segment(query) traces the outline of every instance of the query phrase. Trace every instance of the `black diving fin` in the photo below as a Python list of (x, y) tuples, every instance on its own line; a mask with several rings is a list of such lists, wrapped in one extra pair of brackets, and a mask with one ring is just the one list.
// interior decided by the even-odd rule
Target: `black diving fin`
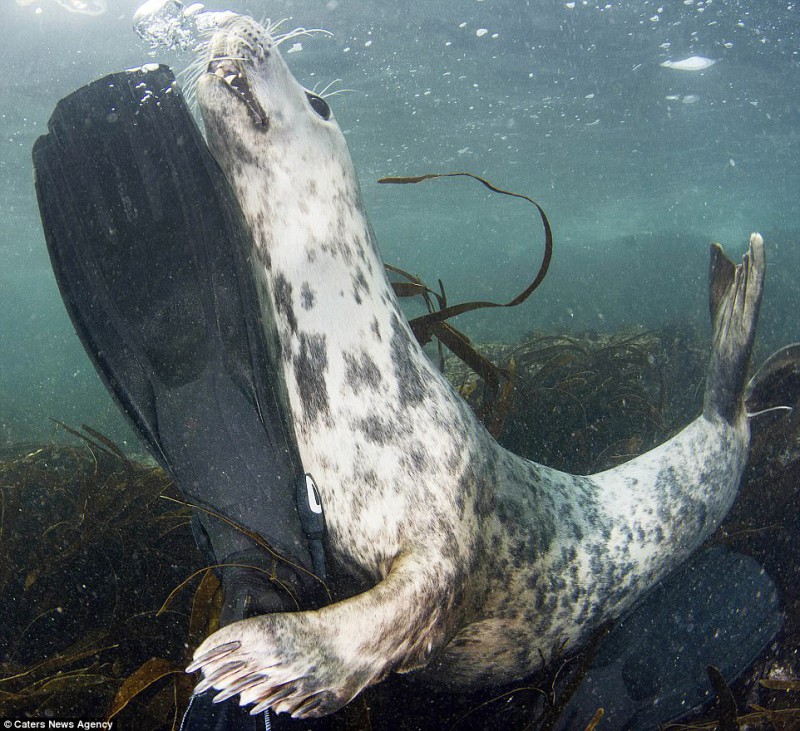
[(780, 630), (783, 620), (777, 588), (762, 566), (752, 558), (717, 545), (695, 553), (686, 563), (656, 586), (626, 614), (602, 640), (585, 674), (554, 727), (554, 731), (569, 731), (585, 728), (599, 707), (605, 710), (598, 728), (607, 731), (649, 731), (666, 726), (671, 719), (681, 718), (711, 701), (715, 695), (706, 670), (710, 664), (717, 668), (726, 682), (731, 683), (750, 665)]
[[(107, 76), (60, 100), (49, 122), (48, 133), (37, 140), (33, 152), (39, 206), (52, 265), (67, 310), (87, 352), (108, 389), (156, 459), (169, 471), (187, 502), (200, 507), (193, 520), (196, 537), (211, 563), (229, 565), (218, 570), (225, 595), (221, 624), (264, 612), (316, 607), (326, 602), (319, 497), (303, 472), (287, 406), (278, 360), (278, 341), (267, 303), (260, 302), (250, 260), (247, 229), (234, 195), (209, 152), (169, 68), (153, 65)], [(216, 728), (206, 714), (199, 711), (184, 729)], [(261, 535), (274, 553), (251, 538)], [(227, 724), (219, 728), (253, 728)]]

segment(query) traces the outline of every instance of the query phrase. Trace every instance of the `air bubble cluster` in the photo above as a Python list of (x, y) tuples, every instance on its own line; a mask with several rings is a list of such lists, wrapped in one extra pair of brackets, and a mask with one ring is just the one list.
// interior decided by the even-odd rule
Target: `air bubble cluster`
[(193, 50), (211, 33), (227, 21), (236, 16), (234, 12), (206, 12), (202, 3), (193, 3), (187, 6), (178, 0), (148, 0), (136, 10), (133, 19), (133, 26), (139, 36), (150, 43), (152, 48), (165, 47), (171, 50)]

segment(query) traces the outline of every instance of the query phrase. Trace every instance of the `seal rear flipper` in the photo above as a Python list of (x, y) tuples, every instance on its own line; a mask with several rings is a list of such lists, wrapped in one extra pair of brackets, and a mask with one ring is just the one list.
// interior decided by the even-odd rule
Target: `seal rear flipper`
[(725, 255), (719, 243), (711, 246), (710, 283), (710, 306), (713, 329), (713, 347), (706, 385), (704, 412), (707, 416), (719, 416), (732, 424), (743, 411), (743, 399), (748, 365), (754, 340), (763, 287), (765, 264), (763, 239), (757, 232), (750, 236), (750, 246), (741, 263), (736, 267)]

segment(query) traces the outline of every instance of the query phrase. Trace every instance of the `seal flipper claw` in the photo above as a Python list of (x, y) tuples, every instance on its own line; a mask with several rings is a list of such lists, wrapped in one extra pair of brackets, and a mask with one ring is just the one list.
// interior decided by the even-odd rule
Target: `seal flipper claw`
[(262, 696), (258, 701), (257, 705), (251, 710), (251, 714), (254, 714), (269, 707), (278, 705), (282, 701), (294, 695), (297, 691), (296, 687), (293, 682), (278, 686), (270, 691), (267, 696)]
[[(255, 715), (271, 707), (275, 713), (282, 712), (281, 708), (282, 702), (296, 694), (296, 690), (295, 685), (291, 684), (287, 686), (281, 686), (271, 692), (265, 697), (261, 698), (257, 703), (250, 711), (250, 715)], [(295, 700), (295, 705), (300, 701)]]
[(216, 685), (224, 685), (225, 679), (237, 674), (246, 665), (246, 661), (235, 661), (225, 664), (206, 676), (195, 688), (194, 694), (197, 695)]
[(325, 699), (321, 695), (317, 695), (311, 697), (303, 702), (289, 713), (293, 718), (300, 719), (315, 715), (315, 711), (321, 707)]
[(243, 677), (228, 685), (227, 688), (216, 695), (213, 700), (214, 703), (219, 703), (262, 683), (265, 682), (265, 676), (260, 673), (252, 673)]
[(209, 681), (206, 677), (197, 684), (193, 690), (193, 695), (200, 695), (213, 686), (213, 682), (209, 682)]
[(258, 704), (251, 709), (250, 709), (249, 713), (251, 716), (255, 716), (264, 711), (268, 710), (271, 706), (271, 702), (263, 702)]
[[(219, 659), (237, 650), (242, 645), (238, 640), (218, 645), (212, 649), (201, 654), (195, 653), (193, 660), (186, 668), (186, 673), (193, 673), (212, 661)], [(200, 646), (203, 647), (206, 643)]]

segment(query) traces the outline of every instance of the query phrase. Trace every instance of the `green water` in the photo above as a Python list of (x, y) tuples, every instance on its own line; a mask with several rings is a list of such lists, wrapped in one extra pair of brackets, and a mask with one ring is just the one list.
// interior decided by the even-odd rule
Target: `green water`
[[(555, 256), (549, 277), (527, 304), (511, 312), (468, 315), (457, 323), (477, 339), (513, 339), (536, 329), (554, 332), (609, 330), (631, 323), (652, 327), (689, 320), (706, 322), (708, 243), (718, 240), (739, 255), (751, 231), (760, 230), (767, 241), (770, 269), (760, 332), (762, 350), (800, 338), (796, 314), (800, 304), (797, 202), (800, 197), (800, 24), (796, 4), (786, 1), (557, 2), (549, 0), (464, 0), (433, 2), (330, 0), (277, 0), (211, 6), (331, 31), (332, 35), (307, 38), (286, 58), (302, 83), (351, 90), (328, 99), (350, 143), (369, 211), (386, 259), (435, 282), (442, 277), (451, 300), (511, 297), (533, 278), (543, 242), (535, 212), (520, 202), (503, 199), (468, 181), (435, 181), (419, 187), (377, 186), (379, 176), (466, 170), (538, 199), (550, 215), (555, 237)], [(49, 436), (52, 417), (73, 424), (85, 423), (124, 439), (128, 433), (86, 359), (64, 311), (49, 267), (33, 189), (30, 150), (58, 99), (99, 76), (156, 59), (181, 70), (190, 59), (173, 52), (151, 55), (130, 28), (136, 1), (110, 2), (107, 14), (93, 17), (68, 12), (53, 0), (21, 6), (7, 0), (0, 11), (4, 33), (0, 99), (0, 443)], [(705, 71), (678, 71), (659, 64), (692, 56), (703, 56), (717, 62)]]

